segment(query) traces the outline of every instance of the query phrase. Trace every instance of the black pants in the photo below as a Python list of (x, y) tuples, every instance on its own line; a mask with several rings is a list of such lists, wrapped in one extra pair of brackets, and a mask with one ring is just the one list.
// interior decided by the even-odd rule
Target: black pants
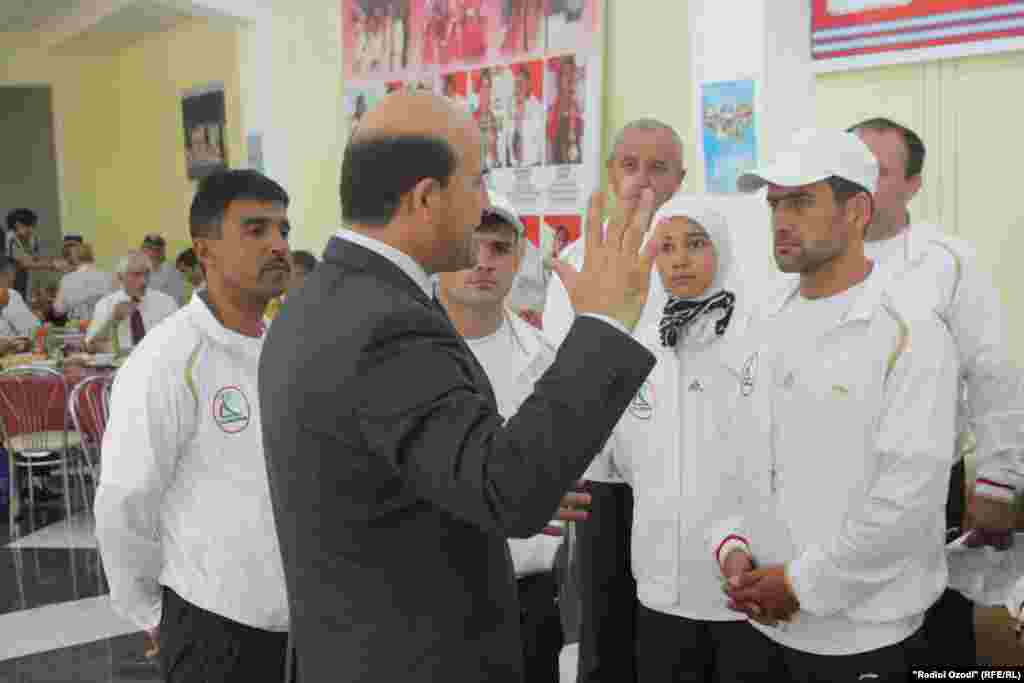
[(528, 576), (518, 579), (517, 584), (521, 613), (521, 634), (523, 649), (525, 680), (530, 683), (559, 683), (559, 654), (563, 644), (562, 623), (557, 600), (558, 586), (554, 574), (547, 572)]
[(639, 683), (737, 683), (782, 680), (782, 653), (780, 647), (744, 621), (729, 621), (725, 622), (697, 621), (657, 612), (640, 605), (637, 623), (636, 661)]
[(633, 493), (628, 485), (591, 482), (590, 489), (592, 500), (590, 519), (577, 525), (577, 541), (576, 560), (579, 564), (580, 596), (580, 642), (578, 683), (633, 683), (637, 680), (634, 643), (637, 613), (636, 584), (631, 572), (631, 531), (633, 512)]
[[(975, 666), (977, 658), (973, 603), (955, 590), (947, 589), (936, 603), (927, 611), (924, 626), (924, 633), (932, 652), (932, 658), (929, 663), (936, 666)], [(965, 468), (962, 460), (952, 467), (946, 511), (946, 523), (951, 535), (960, 535), (965, 511)]]
[(271, 632), (246, 626), (200, 608), (184, 600), (173, 591), (165, 587), (163, 593), (163, 608), (160, 626), (160, 659), (165, 683), (280, 683), (284, 681), (287, 643), (287, 633)]
[(786, 648), (781, 648), (784, 669), (782, 675), (772, 679), (790, 681), (794, 683), (852, 683), (865, 680), (881, 683), (906, 683), (913, 669), (921, 667), (930, 655), (922, 629), (904, 641), (895, 645), (855, 655), (829, 656), (809, 654)]

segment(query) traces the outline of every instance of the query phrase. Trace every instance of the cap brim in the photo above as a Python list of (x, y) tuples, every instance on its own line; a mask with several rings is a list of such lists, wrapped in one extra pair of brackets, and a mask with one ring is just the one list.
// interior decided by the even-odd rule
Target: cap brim
[(753, 193), (767, 186), (772, 185), (782, 187), (800, 187), (816, 183), (824, 180), (829, 176), (813, 176), (797, 174), (780, 168), (769, 167), (740, 175), (737, 179), (737, 190), (742, 193)]
[(501, 207), (492, 205), (484, 211), (486, 213), (497, 216), (514, 226), (519, 236), (525, 235), (525, 226), (515, 214)]

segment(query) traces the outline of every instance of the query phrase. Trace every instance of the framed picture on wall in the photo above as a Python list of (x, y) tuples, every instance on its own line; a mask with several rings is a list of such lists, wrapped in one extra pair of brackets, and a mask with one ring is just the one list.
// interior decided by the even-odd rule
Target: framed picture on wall
[(226, 139), (226, 122), (224, 88), (222, 84), (212, 84), (187, 91), (182, 96), (182, 108), (184, 132), (184, 145), (187, 171), (189, 179), (196, 179), (204, 177), (215, 171), (227, 168), (228, 161)]

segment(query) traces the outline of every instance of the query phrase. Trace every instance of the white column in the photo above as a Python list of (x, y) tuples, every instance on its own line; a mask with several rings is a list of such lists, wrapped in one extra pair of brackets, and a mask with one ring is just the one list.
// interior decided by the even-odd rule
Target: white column
[[(752, 79), (756, 82), (755, 113), (759, 163), (770, 160), (777, 150), (800, 128), (815, 126), (814, 74), (810, 54), (810, 3), (801, 0), (689, 0), (689, 9), (694, 116), (698, 161), (687, 184), (691, 188), (704, 188), (702, 83)], [(770, 217), (761, 196), (725, 195), (719, 198), (720, 208), (730, 223), (737, 263), (752, 295), (763, 290), (766, 281), (777, 276), (771, 249)]]

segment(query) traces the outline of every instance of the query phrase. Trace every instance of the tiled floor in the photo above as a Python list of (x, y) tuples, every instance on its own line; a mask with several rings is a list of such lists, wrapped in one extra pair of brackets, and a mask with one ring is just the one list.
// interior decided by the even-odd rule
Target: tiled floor
[(134, 626), (117, 616), (109, 604), (108, 590), (95, 541), (91, 516), (80, 512), (69, 520), (63, 519), (63, 506), (59, 503), (40, 508), (30, 519), (19, 523), (21, 537), (7, 544), (10, 535), (5, 514), (0, 525), (0, 683), (68, 683), (75, 681), (94, 683), (135, 683), (160, 681), (156, 663), (145, 658), (143, 637)]

